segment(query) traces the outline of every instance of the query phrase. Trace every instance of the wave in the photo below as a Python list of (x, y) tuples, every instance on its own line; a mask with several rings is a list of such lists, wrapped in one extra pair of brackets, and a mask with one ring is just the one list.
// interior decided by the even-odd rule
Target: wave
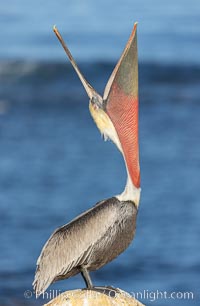
[[(6, 78), (15, 79), (22, 79), (25, 77), (30, 77), (34, 79), (35, 77), (40, 78), (44, 81), (48, 81), (54, 79), (58, 77), (60, 78), (64, 76), (66, 79), (66, 75), (70, 76), (69, 71), (73, 69), (69, 62), (45, 62), (13, 61), (0, 61), (0, 76), (1, 80)], [(145, 62), (139, 64), (139, 69), (142, 74), (146, 77), (150, 79), (155, 78), (156, 82), (161, 75), (162, 77), (161, 81), (182, 82), (187, 80), (194, 81), (199, 79), (200, 73), (200, 65), (177, 64), (171, 63)], [(93, 77), (96, 78), (102, 73), (106, 72), (111, 73), (114, 67), (115, 63), (106, 61), (104, 62), (100, 61), (89, 63), (85, 62), (79, 63), (79, 65), (85, 73), (89, 74)], [(176, 72), (175, 75), (171, 72)]]
[[(5, 100), (11, 100), (15, 102), (28, 103), (32, 101), (40, 103), (54, 103), (56, 99), (62, 102), (63, 99), (71, 101), (79, 100), (83, 92), (79, 81), (69, 62), (38, 62), (16, 61), (2, 61), (0, 64), (0, 80), (1, 84), (0, 93), (0, 101)], [(191, 89), (199, 92), (200, 66), (183, 64), (173, 64), (149, 62), (139, 63), (140, 88), (151, 88), (151, 90), (156, 90), (160, 87), (165, 86), (173, 88), (177, 86), (187, 87)], [(86, 78), (101, 94), (115, 65), (115, 62), (90, 62), (92, 63), (81, 62), (79, 65)]]

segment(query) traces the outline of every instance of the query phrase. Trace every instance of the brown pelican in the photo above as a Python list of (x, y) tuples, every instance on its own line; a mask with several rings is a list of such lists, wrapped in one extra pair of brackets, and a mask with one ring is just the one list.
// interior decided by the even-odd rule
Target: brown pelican
[(103, 97), (100, 96), (84, 78), (71, 54), (56, 27), (54, 27), (54, 31), (68, 56), (84, 87), (89, 97), (89, 110), (97, 126), (106, 139), (108, 138), (112, 140), (123, 155), (127, 172), (127, 182), (124, 191), (120, 194), (99, 202), (93, 207), (83, 213), (67, 224), (55, 230), (44, 246), (38, 259), (34, 282), (33, 285), (37, 297), (46, 290), (49, 285), (58, 280), (68, 278), (78, 273), (81, 273), (88, 288), (92, 288), (93, 286), (89, 275), (89, 271), (97, 270), (115, 258), (126, 249), (134, 237), (136, 224), (136, 220), (140, 197), (140, 174), (139, 159), (138, 136), (138, 68), (137, 45), (137, 24), (134, 24), (133, 30), (122, 54), (110, 77), (105, 89)]

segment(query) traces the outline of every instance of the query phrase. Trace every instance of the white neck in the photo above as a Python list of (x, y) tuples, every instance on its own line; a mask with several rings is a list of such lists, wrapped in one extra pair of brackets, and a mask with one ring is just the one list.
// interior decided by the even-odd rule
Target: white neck
[(121, 201), (133, 201), (137, 207), (139, 206), (140, 196), (141, 188), (136, 188), (133, 184), (129, 175), (128, 170), (127, 171), (128, 176), (127, 178), (127, 182), (124, 190), (121, 194), (116, 196), (117, 199)]

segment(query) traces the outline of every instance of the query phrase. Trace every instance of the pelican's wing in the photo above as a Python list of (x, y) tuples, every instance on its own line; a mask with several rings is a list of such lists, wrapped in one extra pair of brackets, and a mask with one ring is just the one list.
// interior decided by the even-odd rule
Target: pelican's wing
[(86, 262), (89, 258), (94, 244), (106, 233), (116, 217), (116, 208), (111, 209), (102, 202), (79, 216), (68, 224), (61, 227), (54, 232), (43, 248), (37, 262), (37, 267), (33, 286), (37, 296), (44, 292), (49, 285), (57, 279), (61, 278), (71, 271), (73, 268), (77, 267)]

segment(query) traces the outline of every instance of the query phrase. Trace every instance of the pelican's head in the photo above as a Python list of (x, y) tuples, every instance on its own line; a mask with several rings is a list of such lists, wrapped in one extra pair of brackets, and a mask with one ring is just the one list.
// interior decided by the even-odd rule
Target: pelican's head
[(109, 116), (106, 111), (102, 98), (98, 96), (94, 96), (90, 101), (89, 104), (89, 108), (91, 115), (93, 118), (102, 136), (103, 136), (104, 140), (108, 140), (109, 139), (114, 143), (115, 143), (119, 150), (122, 152), (121, 146), (118, 137), (114, 126)]
[[(105, 139), (111, 139), (116, 145), (123, 155), (127, 169), (128, 181), (125, 191), (130, 190), (133, 195), (134, 199), (131, 199), (137, 204), (139, 203), (140, 185), (139, 149), (138, 146), (138, 68), (137, 45), (137, 24), (135, 24), (129, 39), (124, 50), (107, 83), (103, 96), (99, 95), (94, 89), (86, 80), (80, 71), (68, 48), (67, 47), (57, 29), (54, 26), (54, 31), (59, 39), (79, 77), (89, 97), (89, 110), (98, 128)], [(122, 194), (123, 196), (122, 200), (129, 200), (130, 194), (126, 192), (126, 195)]]

